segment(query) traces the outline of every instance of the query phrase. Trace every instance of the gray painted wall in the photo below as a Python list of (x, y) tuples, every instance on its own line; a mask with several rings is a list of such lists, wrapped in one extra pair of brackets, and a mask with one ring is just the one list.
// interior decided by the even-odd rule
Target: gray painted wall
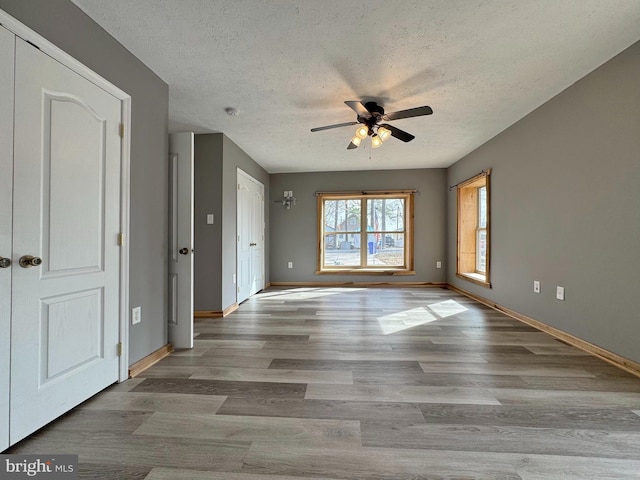
[[(491, 220), (492, 224), (491, 267), (492, 289), (483, 288), (457, 278), (455, 274), (456, 242), (456, 201), (455, 190), (448, 195), (448, 282), (635, 361), (640, 362), (638, 296), (640, 289), (640, 188), (640, 43), (637, 43), (590, 74), (448, 169), (448, 183), (454, 184), (489, 167), (493, 168), (491, 180)], [(565, 287), (566, 301), (555, 300), (556, 285)], [(533, 280), (542, 281), (542, 294), (533, 294)]]
[(168, 194), (168, 86), (141, 62), (68, 0), (0, 0), (0, 8), (132, 96), (131, 155), (130, 302), (130, 306), (142, 306), (142, 323), (130, 327), (129, 359), (132, 364), (167, 343), (168, 220), (167, 216)]
[[(221, 280), (222, 262), (222, 232), (223, 228), (222, 179), (222, 134), (195, 135), (194, 142), (194, 310), (199, 311), (212, 310), (216, 311), (221, 310), (222, 298)], [(214, 214), (214, 224), (209, 226), (206, 222), (206, 214)]]
[[(195, 217), (194, 236), (195, 263), (194, 274), (194, 310), (199, 311), (221, 311), (236, 303), (236, 286), (233, 282), (233, 276), (236, 272), (236, 246), (237, 168), (241, 169), (265, 185), (265, 219), (266, 227), (265, 257), (269, 252), (268, 233), (269, 229), (268, 194), (269, 174), (227, 137), (220, 133), (195, 135), (195, 152), (194, 213)], [(214, 225), (206, 225), (206, 213), (215, 213)], [(269, 264), (267, 258), (265, 268), (265, 280), (269, 281)]]
[[(445, 269), (436, 269), (436, 261), (446, 261), (446, 169), (420, 169), (415, 170), (379, 170), (375, 171), (299, 173), (271, 175), (270, 188), (272, 201), (270, 205), (270, 250), (271, 282), (446, 282)], [(351, 275), (316, 275), (317, 265), (317, 204), (314, 191), (368, 190), (397, 189), (417, 189), (421, 193), (415, 197), (414, 263), (416, 275), (410, 276)], [(293, 190), (298, 203), (288, 211), (277, 201), (281, 199), (284, 190)], [(286, 268), (289, 261), (293, 262), (294, 269)]]

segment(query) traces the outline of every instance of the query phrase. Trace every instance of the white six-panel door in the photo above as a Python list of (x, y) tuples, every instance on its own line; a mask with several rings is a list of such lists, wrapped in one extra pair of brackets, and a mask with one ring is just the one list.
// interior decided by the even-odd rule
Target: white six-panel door
[[(15, 134), (14, 157), (12, 303), (10, 409), (10, 444), (14, 443), (109, 385), (118, 380), (119, 302), (120, 162), (121, 147), (119, 132), (122, 105), (119, 100), (25, 42), (17, 38), (16, 43), (15, 96)], [(41, 265), (24, 268), (17, 264), (17, 258), (31, 256), (42, 259)]]
[(9, 445), (9, 392), (10, 356), (10, 338), (8, 334), (10, 330), (11, 308), (11, 265), (6, 264), (12, 260), (12, 196), (13, 146), (13, 118), (14, 52), (15, 38), (13, 34), (0, 26), (0, 184), (0, 262), (5, 268), (0, 267), (0, 451), (5, 450)]

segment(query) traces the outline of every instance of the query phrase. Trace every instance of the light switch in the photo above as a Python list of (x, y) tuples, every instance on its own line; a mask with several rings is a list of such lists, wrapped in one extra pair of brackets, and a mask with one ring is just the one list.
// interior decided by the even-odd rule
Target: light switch
[(214, 214), (207, 214), (207, 224), (211, 225), (214, 224)]
[(132, 309), (131, 324), (134, 325), (141, 323), (141, 307), (139, 306)]

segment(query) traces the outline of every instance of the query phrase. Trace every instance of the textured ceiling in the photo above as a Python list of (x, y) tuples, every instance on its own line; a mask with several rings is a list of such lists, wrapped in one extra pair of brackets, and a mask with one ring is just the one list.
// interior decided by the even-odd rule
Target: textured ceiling
[[(449, 166), (630, 45), (640, 38), (640, 0), (325, 0), (71, 0), (170, 85), (170, 131), (223, 132), (270, 173), (286, 172), (441, 167)], [(343, 101), (376, 99), (390, 112), (428, 104), (435, 111), (432, 116), (398, 120), (392, 124), (417, 136), (408, 144), (392, 138), (379, 149), (371, 150), (367, 141), (358, 150), (345, 150), (356, 127), (348, 127), (312, 133), (310, 128), (355, 120), (356, 116)], [(235, 118), (225, 114), (225, 107), (236, 107), (241, 114)]]

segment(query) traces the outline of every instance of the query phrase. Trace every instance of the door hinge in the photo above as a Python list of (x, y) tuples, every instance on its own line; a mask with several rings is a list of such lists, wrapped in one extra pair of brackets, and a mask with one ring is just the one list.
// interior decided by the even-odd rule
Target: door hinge
[(124, 245), (124, 235), (123, 233), (119, 233), (117, 237), (117, 243), (120, 247)]
[(117, 347), (116, 345), (117, 351), (117, 356), (120, 357), (122, 356), (122, 342), (118, 342)]
[(125, 127), (123, 123), (120, 123), (119, 126), (119, 134), (121, 138), (124, 138), (125, 132)]
[(241, 190), (239, 189), (241, 188), (239, 182), (237, 185), (237, 190)]

